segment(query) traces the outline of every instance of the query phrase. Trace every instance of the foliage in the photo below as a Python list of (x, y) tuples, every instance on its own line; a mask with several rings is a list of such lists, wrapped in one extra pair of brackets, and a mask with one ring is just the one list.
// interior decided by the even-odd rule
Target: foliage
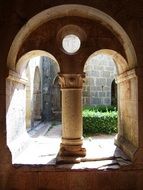
[(85, 111), (86, 110), (98, 112), (104, 112), (117, 111), (117, 107), (116, 106), (108, 105), (109, 106), (103, 105), (98, 105), (96, 106), (84, 106), (83, 110)]
[(89, 107), (85, 107), (82, 114), (83, 114), (83, 130), (84, 136), (97, 134), (98, 133), (103, 133), (108, 134), (117, 133), (117, 120), (118, 114), (115, 107), (111, 106), (93, 106), (95, 107), (87, 106)]

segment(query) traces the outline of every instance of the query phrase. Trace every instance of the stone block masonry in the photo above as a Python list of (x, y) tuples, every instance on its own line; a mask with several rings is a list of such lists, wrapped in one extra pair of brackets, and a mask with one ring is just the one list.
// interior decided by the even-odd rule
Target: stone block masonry
[(116, 67), (114, 62), (112, 58), (103, 54), (101, 54), (92, 58), (87, 62), (85, 66), (84, 71), (86, 74), (86, 80), (84, 85), (83, 96), (83, 104), (86, 105), (111, 105), (112, 99), (114, 95), (112, 95), (112, 83), (114, 80), (116, 76)]

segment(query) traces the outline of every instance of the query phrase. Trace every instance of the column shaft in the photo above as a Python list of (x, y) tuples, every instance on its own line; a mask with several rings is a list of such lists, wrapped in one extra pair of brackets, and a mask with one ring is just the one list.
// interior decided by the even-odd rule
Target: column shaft
[(80, 157), (85, 156), (85, 150), (82, 146), (83, 142), (82, 132), (83, 134), (82, 117), (82, 90), (83, 76), (80, 74), (64, 74), (59, 76), (60, 80), (62, 95), (62, 139), (61, 146), (59, 154), (61, 156), (69, 156)]
[[(82, 113), (81, 96), (81, 89), (62, 89), (62, 128), (62, 136), (63, 140), (66, 139), (74, 139), (77, 141), (78, 139), (81, 139), (82, 131)], [(80, 140), (80, 141), (75, 144), (81, 144)], [(68, 143), (70, 142), (65, 142)], [(63, 143), (64, 145), (64, 142)]]

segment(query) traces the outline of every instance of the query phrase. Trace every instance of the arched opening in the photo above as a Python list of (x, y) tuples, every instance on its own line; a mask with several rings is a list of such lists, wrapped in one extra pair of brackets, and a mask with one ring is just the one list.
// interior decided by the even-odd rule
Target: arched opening
[[(64, 52), (60, 50), (58, 42), (58, 32), (59, 31), (55, 30), (54, 36), (49, 35), (41, 39), (38, 35), (38, 28), (40, 31), (42, 24), (45, 25), (52, 20), (57, 19), (63, 19), (64, 21), (65, 16), (70, 18), (75, 17), (80, 20), (81, 19), (87, 19), (91, 21), (99, 23), (113, 34), (108, 36), (110, 39), (114, 34), (114, 36), (120, 45), (117, 49), (119, 48), (122, 52), (123, 56), (115, 50), (105, 49), (97, 51), (94, 55), (102, 52), (111, 56), (118, 66), (117, 67), (117, 71), (120, 76), (119, 78), (125, 80), (130, 80), (130, 77), (134, 77), (131, 72), (127, 72), (134, 69), (137, 63), (135, 52), (131, 42), (128, 36), (121, 26), (113, 19), (108, 15), (96, 9), (90, 7), (79, 5), (63, 5), (61, 6), (55, 7), (44, 11), (29, 20), (28, 24), (22, 28), (14, 40), (9, 52), (8, 59), (8, 64), (9, 68), (22, 76), (21, 73), (23, 73), (23, 65), (20, 64), (25, 60), (25, 56), (23, 56), (30, 48), (31, 52), (26, 55), (30, 56), (34, 56), (33, 49), (39, 45), (38, 49), (43, 49), (47, 50), (49, 47), (49, 51), (56, 55), (59, 62), (61, 72), (60, 74), (61, 86), (67, 101), (72, 100), (71, 104), (64, 101), (65, 105), (63, 106), (64, 112), (67, 109), (68, 114), (64, 115), (63, 119), (68, 117), (65, 121), (66, 125), (70, 127), (65, 127), (64, 132), (66, 137), (62, 138), (64, 146), (67, 142), (69, 147), (76, 144), (80, 150), (84, 150), (81, 147), (82, 143), (82, 139), (81, 135), (82, 131), (81, 126), (82, 122), (81, 120), (80, 103), (72, 105), (76, 98), (80, 101), (81, 95), (80, 97), (81, 90), (83, 73), (83, 69), (85, 61), (90, 54), (95, 51), (94, 47), (94, 43), (92, 43), (92, 39), (95, 40), (94, 38), (91, 39), (92, 46), (85, 44), (91, 38), (83, 38), (80, 49), (75, 54), (69, 55)], [(124, 101), (124, 104), (128, 103), (130, 106), (134, 106), (135, 101), (133, 102), (131, 96), (127, 103), (122, 94), (120, 94), (120, 98), (118, 102), (120, 115), (119, 122), (119, 133), (117, 143), (132, 159), (135, 151), (138, 146), (138, 139), (136, 136), (133, 143), (132, 132), (129, 128), (129, 118), (132, 114), (127, 115), (126, 114), (124, 118), (125, 111), (122, 107)], [(68, 131), (72, 125), (74, 119), (70, 116), (70, 110), (72, 109), (72, 116), (75, 116), (81, 128), (77, 130), (72, 130)], [(29, 47), (30, 38), (34, 38), (34, 32), (37, 33), (38, 42), (33, 44)], [(125, 93), (126, 84), (122, 84), (118, 85), (118, 91)], [(129, 92), (132, 92), (131, 83), (134, 81), (128, 81), (129, 88), (130, 88)], [(133, 149), (128, 150), (129, 145), (133, 145)], [(48, 45), (49, 42), (53, 42), (53, 46)], [(95, 50), (99, 49), (100, 45), (98, 45)], [(64, 11), (67, 7), (66, 16)], [(37, 51), (36, 54), (41, 53), (41, 51)], [(67, 108), (67, 105), (70, 105), (70, 109)], [(78, 133), (74, 137), (75, 131)], [(122, 141), (126, 141), (123, 146)], [(49, 39), (48, 44), (46, 40), (46, 39)], [(136, 122), (137, 118), (135, 118), (134, 123)], [(50, 27), (48, 31), (50, 34)], [(66, 146), (62, 149), (64, 151)], [(67, 20), (62, 22), (67, 22), (68, 18)], [(124, 82), (121, 79), (120, 82)], [(131, 74), (133, 76), (128, 76)], [(80, 152), (81, 156), (83, 154)], [(78, 125), (75, 126), (78, 128)], [(39, 40), (43, 40), (42, 42)]]
[(115, 79), (112, 81), (111, 88), (111, 105), (116, 106), (117, 106), (117, 85)]
[[(47, 57), (43, 56), (39, 56), (31, 59), (29, 61), (26, 67), (26, 75), (27, 79), (26, 90), (26, 126), (28, 131), (37, 126), (41, 123), (44, 122), (52, 122), (52, 121), (56, 122), (56, 117), (54, 117), (54, 112), (53, 114), (54, 106), (57, 105), (58, 103), (58, 99), (57, 99), (59, 95), (58, 92), (53, 94), (53, 90), (55, 86), (54, 82), (58, 72), (59, 71), (56, 62), (51, 59)], [(53, 100), (57, 100), (54, 103), (55, 105), (53, 105)], [(60, 114), (59, 116), (59, 121), (60, 119)]]
[[(52, 20), (56, 18), (60, 18), (65, 17), (65, 13), (64, 11), (66, 8), (66, 15), (67, 17), (74, 16), (78, 16), (82, 18), (86, 18), (91, 19), (96, 21), (100, 21), (100, 23), (101, 23), (113, 33), (114, 33), (116, 37), (121, 43), (124, 49), (127, 60), (127, 65), (124, 62), (122, 65), (124, 67), (123, 71), (125, 71), (128, 69), (131, 69), (135, 67), (137, 63), (136, 54), (133, 46), (131, 41), (129, 37), (121, 26), (111, 17), (105, 13), (97, 9), (88, 6), (76, 4), (71, 4), (67, 5), (62, 5), (50, 8), (36, 15), (29, 20), (27, 25), (21, 28), (19, 32), (16, 36), (11, 46), (8, 57), (7, 62), (9, 69), (14, 70), (15, 70), (17, 64), (16, 61), (18, 57), (18, 53), (20, 49), (20, 48), (25, 40), (25, 37), (27, 37), (39, 27), (43, 24)], [(127, 66), (128, 65), (129, 68), (127, 68)]]
[[(39, 150), (35, 147), (43, 143), (44, 147), (52, 143), (54, 147), (51, 152), (53, 155), (57, 155), (57, 142), (55, 147), (55, 142), (53, 136), (49, 136), (51, 135), (46, 133), (51, 129), (51, 123), (55, 118), (51, 115), (52, 111), (52, 104), (50, 105), (47, 103), (50, 102), (51, 103), (53, 98), (55, 98), (54, 94), (52, 94), (52, 89), (54, 85), (52, 86), (55, 77), (59, 71), (58, 64), (53, 60), (48, 57), (42, 56), (37, 56), (30, 58), (31, 56), (26, 55), (27, 59), (24, 58), (25, 62), (20, 62), (21, 67), (19, 67), (20, 75), (18, 75), (14, 72), (11, 71), (7, 80), (7, 90), (11, 92), (9, 96), (7, 96), (7, 144), (12, 154), (12, 162), (16, 164), (20, 163), (25, 164), (45, 164), (44, 158), (36, 161), (33, 156), (40, 157), (41, 154), (45, 154), (46, 148)], [(50, 118), (48, 115), (44, 115), (49, 110), (50, 114)], [(45, 90), (47, 94), (48, 99), (45, 98)], [(48, 107), (44, 107), (45, 104), (48, 104)], [(30, 151), (28, 154), (25, 150)], [(50, 158), (49, 162), (53, 159)], [(45, 51), (43, 55), (46, 55)], [(50, 81), (47, 80), (48, 77)], [(10, 119), (13, 118), (13, 120)]]
[(88, 106), (104, 105), (111, 105), (112, 98), (111, 95), (112, 94), (111, 87), (112, 82), (115, 78), (117, 74), (116, 66), (114, 61), (113, 60), (109, 55), (103, 54), (99, 54), (92, 57), (87, 61), (84, 68), (84, 72), (86, 73), (86, 77), (84, 86), (83, 95), (83, 104), (84, 106)]
[[(112, 87), (112, 81), (117, 77), (118, 71), (118, 67), (117, 60), (112, 57), (115, 53), (114, 51), (110, 50), (101, 50), (94, 53), (90, 56), (86, 62), (84, 68), (85, 76), (85, 83), (83, 87), (83, 130), (85, 138), (85, 146), (90, 148), (87, 148), (89, 152), (88, 154), (93, 155), (93, 157), (100, 157), (101, 159), (112, 155), (116, 151), (116, 147), (114, 144), (114, 139), (118, 131), (118, 116), (117, 105), (112, 104), (113, 95), (111, 85)], [(93, 151), (93, 147), (96, 147), (95, 155)], [(100, 147), (97, 147), (97, 143), (98, 145)], [(108, 152), (105, 150), (108, 149)], [(110, 52), (110, 54), (107, 53)]]

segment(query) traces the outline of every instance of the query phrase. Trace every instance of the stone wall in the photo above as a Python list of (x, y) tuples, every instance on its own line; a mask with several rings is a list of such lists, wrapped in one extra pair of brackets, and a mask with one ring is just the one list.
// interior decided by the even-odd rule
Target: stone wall
[(20, 83), (13, 78), (13, 79), (9, 77), (7, 80), (7, 124), (8, 130), (7, 137), (8, 143), (9, 143), (18, 138), (22, 133), (24, 129), (25, 125), (25, 121), (24, 117), (25, 113), (25, 106), (23, 103), (25, 100), (25, 85)]
[(45, 120), (50, 121), (54, 119), (54, 120), (60, 117), (58, 114), (61, 108), (60, 105), (60, 89), (57, 78), (58, 68), (56, 63), (51, 59), (47, 57), (42, 56), (36, 58), (30, 59), (26, 69), (27, 84), (26, 85), (26, 124), (27, 128), (30, 128), (36, 126), (41, 120)]
[(41, 94), (41, 60), (40, 56), (37, 56), (37, 57), (30, 59), (27, 65), (26, 70), (26, 76), (27, 80), (26, 87), (26, 127), (29, 128), (33, 127), (35, 126), (34, 122), (38, 119), (41, 119), (41, 111), (42, 107)]
[(85, 66), (84, 71), (86, 74), (86, 78), (83, 91), (83, 104), (86, 105), (111, 105), (111, 89), (112, 83), (115, 78), (116, 74), (116, 67), (114, 62), (112, 58), (103, 54), (101, 54), (96, 56), (95, 56), (88, 60)]
[(26, 131), (26, 124), (25, 119), (26, 113), (26, 106), (25, 102), (26, 94), (25, 83), (26, 85), (26, 80), (20, 80), (17, 74), (13, 72), (10, 72), (9, 76), (6, 81), (6, 89), (7, 89), (6, 93), (6, 97), (7, 107), (6, 113), (7, 135), (7, 145), (9, 148), (11, 152), (12, 158), (12, 163), (14, 163), (15, 158), (25, 149), (30, 141), (29, 137)]
[[(113, 100), (111, 99), (116, 97), (112, 97), (112, 84), (115, 78), (117, 73), (116, 68), (116, 66), (112, 58), (103, 54), (100, 54), (100, 55), (92, 57), (92, 58), (88, 60), (85, 66), (84, 71), (86, 73), (86, 77), (84, 86), (83, 91), (83, 104), (86, 105), (111, 105), (112, 101)], [(61, 109), (60, 100), (59, 95), (60, 97), (60, 88), (56, 77), (57, 75), (56, 69), (55, 67), (56, 63), (50, 59), (43, 56), (42, 61), (43, 77), (42, 81), (43, 101), (43, 118), (46, 119), (50, 119), (54, 116), (52, 116), (53, 111), (58, 111)]]
[[(0, 155), (2, 155), (0, 158), (0, 189), (3, 190), (17, 189), (24, 190), (51, 189), (56, 190), (60, 188), (60, 190), (69, 189), (69, 190), (73, 189), (78, 190), (83, 189), (88, 190), (97, 189), (135, 190), (139, 190), (143, 189), (143, 171), (142, 160), (141, 160), (140, 164), (133, 163), (130, 167), (117, 170), (107, 170), (103, 171), (92, 169), (83, 169), (83, 171), (74, 170), (68, 170), (64, 171), (62, 168), (57, 170), (54, 167), (53, 171), (47, 169), (47, 166), (29, 167), (31, 166), (23, 167), (16, 167), (11, 164), (11, 155), (6, 143), (6, 134), (9, 130), (6, 130), (6, 97), (5, 90), (6, 92), (5, 80), (8, 75), (8, 68), (6, 64), (9, 50), (15, 36), (20, 30), (22, 26), (29, 26), (26, 22), (35, 15), (46, 9), (58, 5), (76, 3), (94, 7), (110, 16), (118, 22), (128, 34), (135, 49), (137, 58), (137, 68), (140, 72), (140, 77), (137, 72), (137, 85), (134, 91), (137, 95), (137, 99), (135, 103), (137, 107), (137, 111), (133, 110), (133, 119), (136, 112), (137, 116), (137, 124), (127, 124), (129, 130), (134, 126), (136, 127), (137, 137), (139, 145), (143, 150), (143, 119), (142, 115), (143, 111), (143, 80), (142, 75), (143, 55), (142, 51), (143, 47), (143, 25), (143, 10), (142, 12), (143, 3), (141, 0), (133, 1), (129, 1), (121, 0), (120, 2), (112, 0), (110, 1), (105, 0), (101, 1), (85, 0), (67, 0), (66, 2), (61, 0), (54, 0), (50, 1), (44, 0), (38, 0), (30, 1), (26, 0), (20, 1), (0, 0), (0, 34), (1, 38), (0, 47), (0, 63), (1, 67), (0, 72), (0, 100), (1, 104), (0, 109)], [(97, 44), (97, 50), (103, 48), (114, 49), (115, 40), (113, 37), (110, 41), (104, 34), (103, 30), (100, 31), (95, 28), (98, 32), (95, 39), (91, 38), (89, 34), (94, 34), (92, 24), (88, 34), (93, 43), (88, 43), (84, 52), (89, 53), (88, 49), (94, 45), (92, 44)], [(38, 44), (46, 44), (46, 51), (48, 47), (48, 42), (38, 41), (37, 39), (42, 40), (44, 37), (42, 29), (42, 35), (34, 41), (28, 41), (29, 51), (35, 49), (42, 49)], [(66, 61), (64, 66), (66, 69), (73, 70), (73, 64), (77, 70), (78, 68), (76, 60), (71, 59), (72, 68)], [(130, 48), (127, 43), (123, 42), (119, 34), (118, 36), (121, 44), (125, 44), (124, 48), (125, 52), (128, 52)], [(134, 106), (128, 107), (132, 100), (131, 98), (129, 103), (126, 101), (121, 107), (125, 106), (129, 109), (126, 111), (131, 111)], [(133, 61), (129, 58), (128, 63), (132, 66), (128, 67), (132, 70), (135, 66), (129, 63)], [(108, 45), (102, 46), (103, 41), (99, 41), (103, 37), (104, 42), (106, 40)], [(53, 33), (55, 30), (55, 26), (52, 21), (53, 29), (47, 27), (47, 31), (49, 28)], [(50, 39), (50, 45), (55, 51), (54, 43), (52, 44)], [(36, 45), (33, 49), (29, 47), (35, 42)], [(75, 57), (78, 61), (83, 56), (82, 55)], [(67, 24), (71, 24), (70, 19), (66, 18)], [(61, 13), (66, 16), (68, 12), (66, 10)], [(138, 158), (142, 159), (142, 153), (138, 155)], [(122, 120), (126, 121), (125, 115), (123, 115)], [(124, 122), (122, 134), (123, 137), (125, 122)], [(126, 145), (124, 138), (121, 143)], [(81, 22), (82, 26), (86, 25), (87, 21), (85, 23)], [(88, 12), (88, 15), (92, 16), (92, 12)], [(15, 57), (15, 50), (12, 56)], [(57, 23), (61, 24), (59, 19)], [(132, 134), (136, 134), (134, 130)], [(73, 13), (76, 13), (75, 8)], [(99, 19), (99, 23), (102, 24), (102, 23)], [(117, 33), (114, 34), (117, 38)], [(44, 36), (47, 40), (47, 35)], [(46, 16), (49, 18), (50, 14)], [(9, 126), (11, 126), (11, 122)]]
[(41, 60), (42, 58), (41, 64), (42, 62), (42, 116), (43, 120), (47, 120), (49, 121), (57, 119), (56, 115), (60, 110), (59, 101), (60, 103), (60, 90), (57, 79), (57, 73), (58, 71), (57, 64), (52, 60), (47, 57), (42, 57)]

